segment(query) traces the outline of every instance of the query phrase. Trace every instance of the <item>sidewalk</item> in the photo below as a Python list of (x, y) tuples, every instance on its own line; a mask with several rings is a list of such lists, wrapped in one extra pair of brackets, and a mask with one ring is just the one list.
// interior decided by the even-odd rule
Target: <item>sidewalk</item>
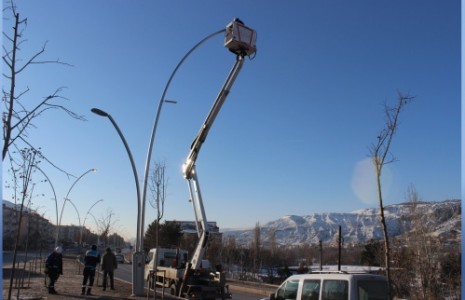
[[(40, 267), (40, 261), (32, 262), (27, 264), (23, 284), (19, 284), (17, 279), (14, 280), (11, 295), (11, 299), (54, 299), (58, 300), (89, 299), (109, 299), (107, 300), (125, 299), (138, 300), (147, 299), (147, 295), (138, 297), (131, 296), (132, 290), (131, 284), (115, 279), (115, 290), (108, 289), (105, 291), (102, 290), (102, 275), (96, 275), (92, 292), (93, 295), (87, 296), (81, 295), (82, 275), (82, 266), (73, 258), (63, 258), (63, 275), (61, 275), (55, 285), (55, 289), (58, 293), (57, 295), (49, 294), (44, 281), (45, 275)], [(10, 281), (11, 270), (11, 266), (3, 266), (3, 299), (7, 299)], [(21, 264), (21, 270), (15, 269), (15, 278), (19, 278), (22, 271), (23, 264)], [(15, 285), (22, 286), (21, 288), (15, 288)], [(151, 299), (153, 299), (153, 290), (151, 293)], [(158, 295), (156, 299), (161, 299)], [(19, 298), (17, 296), (19, 290)]]

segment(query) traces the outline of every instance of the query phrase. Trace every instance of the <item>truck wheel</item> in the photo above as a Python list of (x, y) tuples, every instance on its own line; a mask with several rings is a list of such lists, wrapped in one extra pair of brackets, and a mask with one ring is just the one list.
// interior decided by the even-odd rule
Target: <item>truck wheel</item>
[(173, 282), (173, 284), (171, 284), (170, 289), (170, 294), (176, 296), (178, 296), (176, 292), (176, 286)]
[(147, 280), (149, 289), (153, 289), (153, 281), (149, 279), (151, 278), (149, 277), (147, 277), (146, 282)]

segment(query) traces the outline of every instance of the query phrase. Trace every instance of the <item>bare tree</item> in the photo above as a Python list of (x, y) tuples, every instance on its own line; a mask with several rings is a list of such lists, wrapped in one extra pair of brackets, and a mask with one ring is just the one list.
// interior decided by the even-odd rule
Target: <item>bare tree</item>
[(149, 186), (150, 191), (154, 197), (149, 200), (150, 204), (153, 208), (157, 210), (157, 216), (156, 220), (159, 222), (163, 216), (164, 212), (164, 204), (166, 199), (166, 195), (168, 183), (168, 179), (165, 176), (166, 166), (166, 162), (156, 162), (153, 172), (150, 177)]
[(415, 98), (410, 96), (399, 93), (397, 104), (393, 107), (391, 107), (386, 104), (384, 109), (386, 120), (385, 126), (380, 132), (377, 137), (377, 140), (375, 144), (371, 146), (370, 152), (376, 173), (377, 192), (378, 196), (381, 221), (384, 237), (385, 259), (386, 276), (389, 283), (391, 283), (390, 268), (390, 253), (388, 231), (384, 213), (383, 197), (381, 180), (383, 167), (387, 164), (394, 162), (395, 160), (390, 151), (391, 144), (398, 127), (399, 117), (400, 113), (406, 104), (407, 104)]
[(109, 237), (114, 229), (115, 225), (118, 221), (119, 220), (115, 218), (115, 215), (111, 209), (107, 210), (106, 215), (102, 216), (98, 221), (99, 221), (99, 228), (101, 229), (100, 233), (101, 231), (100, 237), (101, 235), (103, 242), (104, 240), (105, 247), (108, 243), (108, 241)]
[(48, 110), (52, 110), (57, 109), (65, 112), (74, 119), (85, 120), (83, 116), (79, 116), (62, 105), (51, 102), (56, 99), (66, 99), (61, 94), (63, 87), (58, 88), (48, 96), (44, 96), (42, 100), (27, 104), (21, 100), (29, 91), (28, 87), (22, 90), (17, 90), (19, 75), (29, 67), (34, 65), (55, 64), (70, 66), (70, 64), (63, 62), (58, 59), (54, 60), (42, 60), (41, 57), (45, 53), (47, 42), (43, 44), (42, 48), (30, 57), (21, 59), (20, 54), (21, 47), (27, 40), (24, 38), (23, 33), (27, 26), (27, 18), (21, 18), (13, 1), (11, 0), (9, 5), (4, 8), (3, 12), (10, 11), (13, 17), (11, 34), (3, 32), (4, 40), (2, 57), (4, 64), (3, 72), (4, 82), (2, 87), (3, 95), (2, 99), (4, 106), (4, 113), (2, 118), (3, 124), (3, 138), (2, 161), (4, 160), (10, 147), (19, 141), (25, 143), (29, 148), (35, 148), (27, 142), (29, 128), (30, 129), (34, 127), (34, 120)]
[(12, 197), (17, 205), (18, 202), (20, 206), (17, 222), (17, 230), (12, 262), (13, 266), (10, 276), (10, 282), (8, 294), (8, 299), (11, 299), (12, 286), (15, 270), (17, 251), (18, 246), (20, 241), (22, 225), (25, 210), (31, 201), (34, 185), (31, 178), (36, 167), (40, 162), (41, 155), (39, 150), (26, 148), (18, 151), (19, 153), (20, 160), (15, 160), (11, 155), (9, 161), (11, 166), (9, 170), (12, 174), (12, 181), (11, 185), (7, 185), (6, 188), (11, 188), (13, 193)]
[(410, 205), (410, 218), (411, 228), (407, 235), (407, 239), (406, 244), (411, 251), (410, 268), (415, 275), (410, 286), (410, 294), (412, 299), (436, 299), (440, 298), (441, 290), (447, 286), (447, 282), (441, 279), (441, 265), (440, 261), (447, 256), (448, 248), (441, 242), (441, 238), (433, 233), (440, 218), (448, 218), (452, 219), (455, 214), (452, 206), (441, 210), (437, 210), (434, 215), (428, 214), (422, 205), (422, 200), (418, 194), (414, 186), (410, 186), (407, 192), (407, 199)]
[(223, 238), (223, 241), (224, 257), (226, 264), (228, 273), (229, 272), (231, 271), (231, 267), (235, 264), (238, 263), (235, 256), (236, 252), (237, 252), (236, 239), (234, 236), (230, 236), (226, 238)]
[(159, 225), (164, 213), (164, 206), (166, 198), (166, 193), (168, 184), (168, 180), (165, 176), (166, 166), (166, 162), (156, 162), (153, 172), (150, 177), (149, 186), (150, 191), (154, 197), (149, 201), (152, 207), (156, 209), (157, 213), (156, 219), (155, 221), (156, 227), (155, 229), (156, 233), (155, 242), (157, 248), (158, 246), (159, 238)]

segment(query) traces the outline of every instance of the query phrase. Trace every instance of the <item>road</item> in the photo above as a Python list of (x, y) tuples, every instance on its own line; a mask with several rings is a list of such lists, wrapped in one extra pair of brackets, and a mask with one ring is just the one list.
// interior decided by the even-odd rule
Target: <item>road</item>
[[(12, 263), (13, 259), (13, 251), (3, 251), (2, 256), (2, 261), (3, 265), (7, 265)], [(27, 253), (27, 260), (30, 260), (41, 255), (46, 257), (49, 253), (41, 253), (38, 251), (31, 251)], [(22, 251), (18, 251), (16, 255), (16, 263), (24, 262), (26, 258), (26, 253)]]
[[(258, 300), (264, 298), (265, 296), (258, 295), (255, 293), (251, 293), (244, 291), (242, 291), (240, 287), (235, 285), (230, 285), (230, 290), (233, 294), (232, 299), (235, 300)], [(118, 268), (115, 271), (115, 278), (131, 283), (132, 281), (132, 265), (130, 264), (118, 264)], [(166, 294), (167, 290), (165, 290)]]

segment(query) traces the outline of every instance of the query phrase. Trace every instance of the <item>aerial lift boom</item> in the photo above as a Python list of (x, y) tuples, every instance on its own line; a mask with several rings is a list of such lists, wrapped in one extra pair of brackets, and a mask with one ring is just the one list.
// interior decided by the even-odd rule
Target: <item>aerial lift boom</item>
[(196, 161), (202, 145), (206, 139), (209, 132), (221, 108), (225, 101), (236, 78), (242, 67), (245, 56), (249, 56), (255, 53), (256, 49), (255, 45), (256, 37), (255, 31), (245, 26), (239, 19), (236, 19), (226, 26), (225, 46), (232, 52), (236, 54), (236, 60), (213, 105), (191, 146), (189, 154), (183, 166), (183, 177), (187, 180), (191, 199), (194, 210), (199, 241), (191, 260), (191, 268), (195, 270), (199, 268), (205, 252), (205, 248), (208, 241), (209, 233), (207, 225), (207, 221), (196, 171)]

